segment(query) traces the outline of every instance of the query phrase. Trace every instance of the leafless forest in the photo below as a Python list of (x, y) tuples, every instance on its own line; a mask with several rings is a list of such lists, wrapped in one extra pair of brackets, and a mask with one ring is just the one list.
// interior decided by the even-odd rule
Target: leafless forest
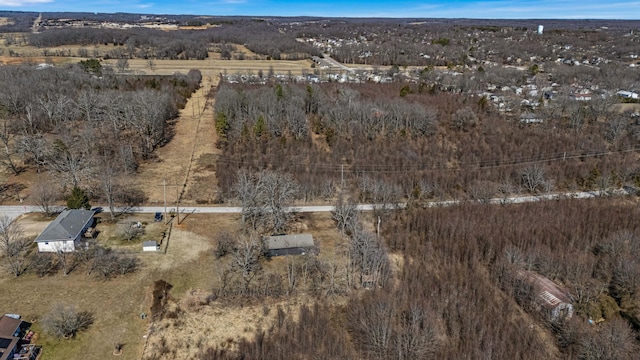
[[(629, 115), (597, 110), (588, 106), (560, 109), (551, 121), (532, 126), (506, 118), (482, 100), (435, 90), (421, 92), (420, 85), (392, 84), (324, 85), (282, 85), (254, 87), (221, 86), (216, 95), (216, 122), (221, 137), (218, 146), (224, 151), (218, 162), (220, 184), (229, 195), (237, 169), (259, 170), (267, 167), (291, 174), (301, 185), (304, 199), (332, 198), (339, 186), (357, 195), (360, 201), (370, 202), (431, 199), (470, 198), (480, 201), (521, 192), (539, 193), (553, 190), (604, 189), (635, 181), (638, 168), (634, 164), (635, 154), (627, 150), (637, 147), (636, 128)], [(611, 123), (623, 122), (620, 132), (612, 133)], [(580, 118), (576, 124), (572, 117)], [(408, 95), (401, 95), (408, 88)]]
[[(384, 286), (351, 295), (345, 305), (333, 305), (336, 294), (319, 293), (314, 303), (302, 307), (296, 320), (282, 309), (278, 311), (277, 322), (268, 328), (258, 330), (254, 336), (239, 344), (238, 353), (212, 348), (203, 352), (203, 359), (360, 358), (401, 359), (434, 358), (521, 358), (632, 359), (637, 352), (637, 274), (637, 205), (616, 200), (598, 199), (589, 201), (571, 200), (501, 206), (474, 204), (435, 209), (412, 209), (386, 217), (380, 237), (384, 242), (383, 251), (397, 254), (401, 260), (394, 266), (397, 270), (385, 274), (388, 278)], [(530, 286), (515, 275), (522, 269), (534, 271), (566, 286), (572, 292), (577, 315), (569, 319), (554, 319), (540, 306)], [(329, 263), (309, 271), (327, 283), (331, 273)], [(587, 324), (587, 319), (605, 319), (597, 326)], [(349, 286), (341, 283), (338, 294), (348, 290)], [(273, 276), (269, 282), (276, 287)]]
[[(489, 359), (631, 359), (638, 356), (640, 323), (640, 233), (636, 195), (614, 196), (612, 190), (624, 187), (632, 194), (640, 185), (640, 143), (638, 21), (542, 21), (548, 29), (544, 36), (536, 33), (537, 22), (451, 20), (202, 18), (194, 16), (152, 18), (160, 25), (190, 28), (172, 31), (92, 28), (99, 21), (140, 25), (139, 15), (43, 14), (44, 20), (31, 32), (37, 14), (0, 12), (12, 21), (1, 30), (6, 46), (0, 55), (18, 58), (17, 45), (41, 49), (43, 58), (63, 56), (78, 60), (61, 66), (39, 68), (32, 64), (0, 66), (0, 160), (8, 177), (33, 172), (31, 200), (44, 209), (79, 188), (112, 210), (144, 203), (144, 191), (129, 185), (142, 163), (154, 161), (156, 150), (171, 141), (175, 117), (203, 80), (199, 70), (168, 76), (142, 75), (126, 71), (130, 59), (160, 60), (176, 59), (257, 60), (313, 60), (313, 74), (272, 73), (219, 74), (221, 82), (209, 92), (217, 136), (215, 144), (216, 203), (242, 207), (238, 233), (211, 234), (219, 267), (205, 305), (223, 304), (229, 308), (291, 298), (305, 299), (306, 305), (277, 309), (274, 323), (249, 334), (233, 346), (203, 345), (200, 359)], [(337, 205), (332, 215), (338, 235), (330, 259), (307, 255), (272, 265), (261, 252), (260, 235), (288, 232), (302, 222), (300, 215), (285, 211), (287, 206), (321, 203)], [(537, 288), (521, 274), (535, 274), (565, 288), (574, 310), (572, 316), (555, 316), (541, 304)], [(560, 195), (554, 200), (514, 205), (513, 196), (600, 190), (601, 197), (583, 201)], [(321, 58), (327, 56), (354, 67), (338, 71), (322, 64)], [(177, 356), (165, 343), (149, 359)], [(159, 305), (152, 316), (179, 318), (179, 311), (167, 312)], [(429, 207), (431, 201), (460, 200), (451, 207)], [(372, 213), (356, 212), (356, 203), (375, 204)], [(119, 59), (115, 69), (104, 65), (110, 59)], [(63, 47), (80, 45), (75, 54)]]

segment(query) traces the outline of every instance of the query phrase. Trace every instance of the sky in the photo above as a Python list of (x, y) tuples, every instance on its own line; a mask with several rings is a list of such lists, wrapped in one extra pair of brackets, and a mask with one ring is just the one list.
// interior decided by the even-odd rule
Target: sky
[(51, 12), (63, 11), (80, 12), (104, 12), (109, 13), (120, 12), (150, 14), (186, 14), (219, 16), (230, 15), (263, 16), (309, 16), (332, 17), (382, 17), (405, 18), (473, 18), (496, 19), (623, 19), (640, 20), (640, 1), (598, 0), (528, 0), (486, 0), (482, 1), (470, 0), (435, 0), (427, 1), (359, 0), (355, 1), (321, 0), (278, 1), (274, 0), (144, 0), (0, 0), (0, 10)]

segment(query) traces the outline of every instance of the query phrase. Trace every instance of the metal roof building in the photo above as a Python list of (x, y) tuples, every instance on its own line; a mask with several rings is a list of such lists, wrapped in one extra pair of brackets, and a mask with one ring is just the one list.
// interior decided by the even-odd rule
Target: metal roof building
[(317, 254), (318, 250), (311, 234), (292, 234), (288, 235), (283, 235), (265, 236), (263, 239), (264, 250), (266, 256), (300, 255), (304, 255), (310, 253)]

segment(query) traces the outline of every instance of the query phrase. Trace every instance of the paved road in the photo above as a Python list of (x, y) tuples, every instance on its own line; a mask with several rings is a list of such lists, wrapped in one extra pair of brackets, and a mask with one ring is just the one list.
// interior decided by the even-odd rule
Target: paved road
[(330, 57), (330, 55), (326, 53), (324, 53), (322, 58), (318, 57), (314, 57), (314, 59), (321, 67), (325, 66), (331, 68), (336, 68), (347, 71), (352, 72), (355, 70), (351, 68), (350, 68)]
[[(572, 198), (581, 199), (592, 198), (605, 195), (623, 195), (628, 193), (622, 189), (615, 189), (607, 191), (573, 192), (533, 196), (513, 196), (505, 198), (493, 198), (488, 201), (493, 204), (503, 204), (532, 202), (565, 198)], [(191, 207), (187, 206), (179, 210), (183, 214), (194, 213), (221, 214), (240, 213), (242, 207)], [(41, 212), (40, 207), (26, 205), (22, 206), (0, 206), (0, 216), (7, 216), (13, 219), (25, 213), (34, 212)], [(334, 210), (334, 206), (298, 206), (289, 209), (294, 211), (307, 213), (314, 212), (329, 212)], [(144, 206), (135, 208), (130, 212), (137, 213), (149, 213), (164, 212), (164, 207), (160, 206)], [(429, 207), (450, 206), (463, 201), (450, 200), (446, 201), (431, 202), (427, 203)], [(371, 211), (375, 205), (371, 204), (361, 204), (356, 207), (361, 211)], [(402, 208), (407, 204), (398, 204), (398, 207)], [(176, 208), (167, 208), (170, 210)]]

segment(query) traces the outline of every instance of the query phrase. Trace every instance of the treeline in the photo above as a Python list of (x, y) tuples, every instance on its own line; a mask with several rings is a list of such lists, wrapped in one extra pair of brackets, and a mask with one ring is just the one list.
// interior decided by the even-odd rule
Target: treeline
[(232, 187), (239, 169), (254, 171), (268, 168), (291, 174), (301, 186), (300, 199), (332, 198), (339, 184), (366, 201), (380, 197), (383, 192), (392, 192), (395, 197), (413, 200), (456, 198), (473, 198), (478, 200), (524, 192), (537, 193), (559, 190), (605, 189), (637, 182), (640, 168), (635, 164), (639, 124), (631, 115), (612, 112), (606, 106), (595, 108), (596, 101), (585, 106), (577, 102), (553, 104), (554, 114), (543, 123), (531, 126), (502, 116), (482, 99), (451, 94), (430, 86), (393, 84), (387, 85), (277, 85), (270, 87), (231, 86), (224, 84), (217, 93), (215, 113), (222, 154), (217, 163), (219, 182), (226, 199), (233, 198)]
[[(149, 29), (134, 29), (124, 30), (88, 28), (84, 29), (70, 28), (49, 29), (41, 33), (29, 35), (29, 44), (38, 47), (54, 47), (66, 45), (79, 45), (83, 46), (104, 45), (125, 46), (114, 49), (103, 56), (118, 58), (169, 59), (193, 59), (202, 60), (208, 58), (208, 45), (206, 40), (201, 37), (194, 31), (167, 32)], [(90, 56), (94, 55), (89, 47), (86, 55)]]
[(291, 35), (279, 33), (277, 25), (264, 22), (246, 21), (237, 20), (234, 24), (203, 30), (185, 30), (169, 32), (149, 29), (129, 29), (125, 30), (88, 28), (70, 28), (50, 29), (37, 34), (29, 34), (29, 44), (38, 47), (53, 47), (67, 45), (125, 45), (112, 57), (137, 58), (176, 59), (204, 59), (208, 57), (208, 52), (213, 44), (227, 43), (244, 44), (249, 50), (272, 59), (282, 59), (295, 60), (308, 58), (312, 55), (320, 55), (320, 51), (307, 44), (299, 42)]
[[(435, 358), (451, 359), (488, 357), (529, 359), (550, 358), (586, 359), (602, 358), (631, 359), (636, 356), (638, 347), (637, 334), (640, 268), (636, 260), (640, 231), (636, 219), (640, 214), (635, 204), (622, 202), (618, 199), (552, 201), (504, 206), (489, 206), (470, 203), (446, 208), (413, 208), (384, 216), (381, 237), (395, 257), (393, 280), (377, 289), (363, 292), (350, 292), (345, 305), (331, 304), (331, 297), (319, 296), (316, 305), (304, 305), (294, 311), (279, 309), (274, 323), (268, 328), (257, 330), (253, 337), (240, 342), (236, 352), (213, 347), (203, 351), (201, 359), (303, 359), (315, 356), (322, 358), (408, 359)], [(568, 290), (576, 311), (571, 318), (553, 316), (542, 307), (538, 294), (516, 275), (522, 269), (547, 277)]]
[(5, 17), (9, 19), (9, 23), (0, 27), (0, 33), (5, 33), (28, 32), (31, 30), (34, 20), (38, 17), (38, 13), (34, 12), (20, 12), (4, 11), (0, 11), (0, 17)]

